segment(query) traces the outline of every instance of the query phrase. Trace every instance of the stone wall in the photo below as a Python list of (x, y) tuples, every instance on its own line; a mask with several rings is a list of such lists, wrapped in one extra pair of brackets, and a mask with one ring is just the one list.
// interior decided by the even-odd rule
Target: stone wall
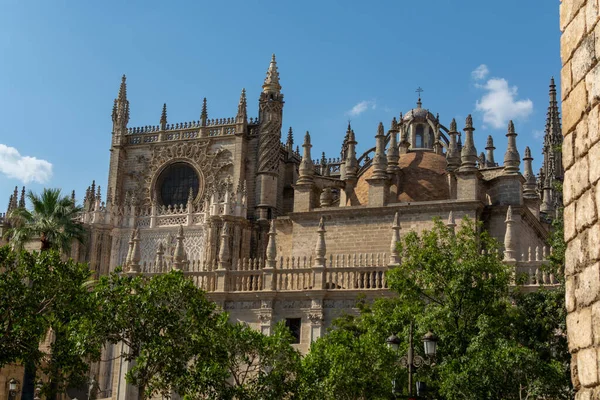
[(561, 49), (562, 68), (561, 81), (563, 112), (563, 163), (566, 172), (564, 186), (566, 258), (566, 288), (567, 324), (569, 347), (572, 354), (572, 379), (577, 392), (576, 399), (595, 399), (600, 397), (599, 373), (600, 329), (600, 229), (597, 210), (600, 205), (600, 133), (599, 126), (600, 88), (600, 65), (596, 62), (600, 53), (600, 32), (598, 0), (562, 0), (560, 7)]

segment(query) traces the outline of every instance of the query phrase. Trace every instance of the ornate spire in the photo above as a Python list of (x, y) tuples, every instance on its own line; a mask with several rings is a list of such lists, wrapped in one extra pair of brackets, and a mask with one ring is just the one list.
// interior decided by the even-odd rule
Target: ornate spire
[(231, 265), (229, 243), (229, 222), (225, 221), (222, 228), (221, 239), (219, 253), (219, 260), (218, 269), (228, 269)]
[(448, 133), (450, 138), (448, 149), (446, 156), (447, 160), (447, 170), (451, 172), (454, 171), (460, 167), (460, 155), (458, 147), (457, 138), (458, 137), (457, 126), (456, 120), (453, 118), (450, 124), (450, 128)]
[(26, 203), (25, 202), (25, 186), (23, 186), (22, 189), (21, 194), (18, 205), (19, 208), (25, 208)]
[(184, 235), (183, 226), (179, 224), (178, 232), (176, 238), (176, 244), (173, 256), (173, 270), (184, 270), (187, 263), (187, 256), (184, 247), (183, 239), (184, 241)]
[(530, 148), (526, 147), (525, 151), (525, 155), (523, 159), (524, 163), (524, 177), (526, 182), (523, 187), (523, 198), (538, 198), (536, 177), (535, 176), (532, 169), (532, 159)]
[(270, 92), (271, 93), (279, 93), (281, 90), (281, 86), (279, 80), (279, 76), (275, 54), (272, 54), (271, 60), (263, 86), (263, 92), (266, 93)]
[(290, 153), (291, 152), (293, 151), (293, 146), (294, 142), (293, 137), (293, 131), (291, 126), (288, 131), (286, 142), (286, 147)]
[(514, 232), (514, 222), (513, 217), (512, 208), (510, 205), (507, 210), (506, 221), (505, 219), (506, 226), (506, 230), (504, 240), (504, 245), (505, 249), (504, 254), (504, 261), (512, 262), (516, 262), (516, 256), (517, 252), (516, 245), (516, 232)]
[(472, 171), (476, 170), (476, 166), (477, 154), (473, 138), (473, 132), (476, 128), (473, 128), (473, 123), (472, 116), (469, 114), (466, 119), (464, 131), (465, 131), (465, 141), (463, 146), (461, 150), (461, 164), (460, 171)]
[(400, 256), (398, 250), (398, 243), (400, 240), (400, 229), (399, 214), (397, 211), (394, 216), (394, 219), (392, 227), (392, 237), (390, 247), (390, 259), (389, 261), (390, 265), (396, 265), (400, 263)]
[(76, 203), (76, 201), (75, 190), (72, 190), (71, 197), (71, 201), (74, 206)]
[(308, 130), (305, 135), (303, 147), (303, 156), (299, 168), (299, 177), (296, 184), (309, 184), (313, 183), (314, 179), (313, 177), (314, 173), (314, 166), (311, 157), (311, 150), (310, 150), (312, 146), (310, 142), (310, 135)]
[(127, 272), (131, 272), (129, 268), (130, 267), (133, 253), (133, 247), (136, 231), (135, 229), (131, 232), (130, 239), (128, 242), (128, 251), (126, 256), (124, 268)]
[(160, 124), (161, 130), (166, 130), (167, 120), (167, 106), (165, 102), (163, 105), (160, 121)]
[(321, 217), (319, 223), (317, 233), (318, 231), (318, 236), (316, 245), (315, 250), (315, 258), (316, 266), (325, 266), (326, 245), (325, 240), (325, 233), (326, 233), (324, 221), (324, 217)]
[(486, 166), (489, 167), (493, 167), (497, 166), (494, 159), (494, 151), (495, 149), (492, 136), (490, 134), (487, 139), (486, 148)]
[(205, 96), (203, 99), (203, 103), (200, 118), (202, 127), (207, 125), (208, 114), (207, 109), (207, 100)]
[(247, 121), (247, 106), (246, 93), (245, 88), (243, 88), (241, 93), (240, 98), (238, 105), (238, 111), (236, 117), (236, 123), (243, 123)]
[(377, 134), (375, 137), (376, 139), (376, 148), (374, 157), (373, 162), (373, 179), (380, 179), (387, 178), (386, 172), (387, 168), (387, 160), (385, 154), (385, 136), (383, 122), (379, 122)]
[(518, 174), (520, 165), (520, 156), (516, 146), (516, 138), (517, 134), (515, 130), (514, 124), (512, 120), (510, 120), (508, 126), (508, 131), (506, 135), (508, 139), (508, 144), (506, 152), (504, 158), (504, 174)]
[(395, 116), (392, 121), (391, 126), (389, 133), (390, 137), (389, 146), (387, 152), (387, 172), (392, 173), (396, 172), (399, 168), (398, 164), (399, 162), (399, 149), (397, 140), (398, 130), (398, 126)]
[(267, 246), (266, 255), (266, 268), (276, 268), (277, 256), (276, 234), (275, 225), (275, 220), (271, 220), (269, 234), (268, 232), (268, 237), (269, 237)]
[(345, 161), (345, 171), (346, 179), (353, 180), (357, 180), (358, 166), (358, 161), (356, 155), (356, 143), (354, 131), (350, 128), (350, 124), (349, 122), (347, 136), (348, 134), (347, 145), (347, 149)]
[(126, 75), (123, 75), (122, 78), (119, 91), (118, 96), (114, 101), (112, 116), (113, 124), (114, 128), (126, 128), (129, 121), (129, 102), (127, 98)]

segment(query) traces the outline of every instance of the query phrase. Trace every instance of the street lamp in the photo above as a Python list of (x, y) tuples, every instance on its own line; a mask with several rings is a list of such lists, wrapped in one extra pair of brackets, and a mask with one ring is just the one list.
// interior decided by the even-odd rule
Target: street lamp
[[(411, 320), (409, 331), (409, 344), (408, 353), (400, 358), (399, 362), (402, 367), (408, 369), (408, 395), (413, 396), (413, 374), (423, 365), (431, 365), (436, 354), (438, 338), (430, 331), (423, 337), (424, 350), (427, 357), (427, 360), (414, 352), (413, 335), (413, 323)], [(396, 353), (398, 353), (399, 345), (401, 342), (399, 338), (394, 334), (386, 340), (386, 343), (390, 349)]]
[(11, 378), (8, 382), (8, 389), (9, 399), (16, 398), (16, 396), (18, 392), (19, 381), (13, 378)]

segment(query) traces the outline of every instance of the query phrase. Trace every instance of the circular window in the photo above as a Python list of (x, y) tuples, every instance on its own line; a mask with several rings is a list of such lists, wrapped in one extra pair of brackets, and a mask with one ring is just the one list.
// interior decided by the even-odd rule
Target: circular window
[(173, 205), (187, 204), (190, 188), (194, 199), (198, 194), (200, 183), (199, 176), (193, 168), (187, 164), (183, 163), (175, 163), (166, 168), (160, 175), (157, 182), (157, 187), (160, 197), (161, 203), (166, 206)]

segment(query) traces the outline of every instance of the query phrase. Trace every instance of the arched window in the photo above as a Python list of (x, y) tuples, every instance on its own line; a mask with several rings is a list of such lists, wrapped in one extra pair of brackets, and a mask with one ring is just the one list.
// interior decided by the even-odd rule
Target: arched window
[(166, 206), (173, 205), (187, 204), (187, 200), (189, 195), (190, 189), (192, 190), (192, 196), (197, 197), (200, 184), (198, 175), (194, 169), (189, 165), (185, 163), (176, 163), (167, 167), (160, 175), (157, 181), (157, 190), (160, 196), (161, 204)]
[(422, 124), (418, 124), (416, 127), (415, 142), (415, 148), (423, 148), (424, 146), (424, 127)]

